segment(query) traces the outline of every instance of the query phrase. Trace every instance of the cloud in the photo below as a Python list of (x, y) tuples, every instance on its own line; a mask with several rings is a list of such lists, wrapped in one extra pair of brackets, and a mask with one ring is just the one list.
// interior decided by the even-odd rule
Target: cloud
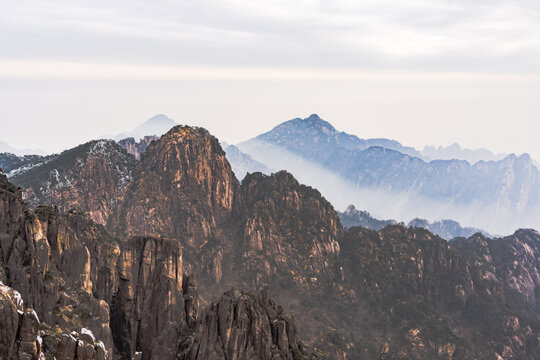
[(466, 1), (462, 0), (423, 0), (401, 1), (394, 0), (334, 1), (253, 1), (238, 0), (226, 1), (204, 0), (195, 2), (179, 1), (56, 1), (21, 1), (8, 3), (0, 15), (0, 30), (3, 46), (0, 56), (5, 59), (29, 58), (82, 60), (160, 64), (182, 64), (291, 66), (380, 67), (429, 69), (478, 70), (487, 68), (504, 71), (519, 70), (538, 71), (540, 50), (540, 7), (535, 1), (523, 0)]
[(423, 83), (438, 82), (454, 83), (465, 82), (473, 82), (488, 83), (493, 82), (526, 83), (540, 83), (540, 75), (501, 73), (491, 73), (416, 71), (376, 70), (371, 71), (327, 68), (314, 68), (268, 67), (198, 66), (171, 66), (122, 64), (58, 61), (0, 60), (0, 78), (9, 79), (61, 79), (92, 80), (144, 80), (197, 81), (264, 81), (339, 82), (343, 83), (365, 81), (390, 82), (415, 81)]

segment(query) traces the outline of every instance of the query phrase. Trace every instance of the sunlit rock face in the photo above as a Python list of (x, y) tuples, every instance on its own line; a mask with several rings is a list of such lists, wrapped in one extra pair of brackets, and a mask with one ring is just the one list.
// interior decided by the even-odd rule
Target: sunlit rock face
[(126, 193), (125, 199), (119, 207), (117, 218), (118, 230), (130, 234), (161, 234), (165, 236), (183, 239), (188, 245), (197, 246), (204, 242), (203, 238), (213, 236), (217, 226), (227, 222), (231, 217), (234, 194), (238, 185), (218, 141), (203, 129), (177, 126), (167, 133), (157, 142), (152, 143), (142, 157), (135, 171), (135, 176)]
[[(0, 279), (19, 292), (39, 318), (43, 349), (61, 349), (62, 353), (97, 358), (99, 341), (119, 359), (236, 358), (252, 353), (259, 358), (298, 359), (314, 353), (321, 359), (401, 358), (428, 359), (534, 359), (539, 350), (538, 311), (537, 232), (523, 229), (509, 237), (495, 240), (478, 235), (448, 242), (424, 229), (391, 224), (377, 231), (356, 227), (344, 231), (336, 210), (317, 190), (300, 184), (290, 173), (249, 174), (239, 184), (217, 140), (203, 129), (178, 126), (149, 145), (139, 161), (121, 150), (133, 163), (130, 181), (121, 189), (104, 227), (93, 222), (83, 211), (64, 211), (53, 206), (37, 206), (35, 212), (27, 209), (17, 188), (0, 175)], [(96, 191), (87, 193), (94, 204), (100, 193)], [(301, 346), (299, 339), (309, 344), (309, 351)], [(254, 294), (267, 285), (268, 293)], [(84, 328), (96, 339), (93, 344)], [(267, 298), (274, 298), (284, 309)], [(114, 144), (106, 150), (116, 152)], [(229, 291), (231, 287), (245, 289)]]
[(20, 293), (28, 306), (34, 309), (41, 320), (53, 328), (57, 327), (63, 332), (79, 331), (83, 325), (91, 330), (104, 344), (110, 350), (112, 346), (112, 336), (109, 326), (109, 304), (117, 286), (116, 259), (120, 251), (116, 240), (102, 228), (84, 216), (77, 213), (68, 213), (61, 216), (53, 207), (39, 206), (34, 213), (24, 207), (20, 191), (3, 179), (0, 183), (0, 281), (9, 285)]

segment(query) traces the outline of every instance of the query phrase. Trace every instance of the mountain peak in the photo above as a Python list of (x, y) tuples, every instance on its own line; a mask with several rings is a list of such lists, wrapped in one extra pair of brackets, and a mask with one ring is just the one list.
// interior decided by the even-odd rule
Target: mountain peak
[(345, 211), (345, 214), (350, 215), (351, 215), (357, 212), (357, 211), (354, 205), (350, 204), (352, 205), (349, 205)]
[(136, 140), (144, 138), (146, 136), (160, 136), (167, 132), (173, 127), (178, 124), (172, 119), (163, 114), (157, 114), (148, 119), (129, 132), (122, 133), (116, 136), (116, 141), (121, 140), (129, 137), (133, 137)]
[(153, 116), (144, 122), (143, 124), (148, 123), (159, 123), (164, 122), (170, 124), (175, 124), (174, 120), (163, 114), (158, 114)]
[(301, 120), (303, 125), (307, 125), (310, 127), (316, 127), (322, 130), (326, 133), (328, 134), (337, 132), (335, 128), (328, 122), (319, 117), (317, 114), (311, 114), (310, 116)]

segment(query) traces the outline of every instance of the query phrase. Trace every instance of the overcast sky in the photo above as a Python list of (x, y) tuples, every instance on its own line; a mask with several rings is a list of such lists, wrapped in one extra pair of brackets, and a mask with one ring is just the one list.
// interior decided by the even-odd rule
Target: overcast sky
[(206, 127), (221, 139), (234, 143), (250, 138), (290, 118), (317, 113), (337, 128), (364, 137), (389, 137), (418, 148), (428, 145), (447, 145), (457, 141), (466, 147), (486, 147), (496, 152), (528, 152), (540, 160), (540, 2), (529, 0), (499, 0), (247, 1), (76, 1), (0, 1), (0, 140), (19, 148), (30, 147), (56, 151), (105, 134), (112, 134), (129, 130), (155, 113), (164, 113), (181, 123)]

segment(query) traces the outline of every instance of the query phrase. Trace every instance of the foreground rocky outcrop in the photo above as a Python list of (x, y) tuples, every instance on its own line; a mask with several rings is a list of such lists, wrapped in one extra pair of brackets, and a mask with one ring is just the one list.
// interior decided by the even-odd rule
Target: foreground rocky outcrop
[(24, 303), (20, 294), (13, 289), (0, 283), (0, 359), (21, 359), (30, 360), (45, 359), (82, 360), (105, 360), (110, 357), (102, 342), (96, 340), (91, 331), (83, 328), (80, 333), (74, 332), (67, 334), (50, 333), (43, 330), (46, 325), (41, 323), (35, 311), (30, 308), (24, 309)]
[(196, 315), (198, 301), (192, 279), (183, 276), (182, 252), (178, 241), (160, 238), (142, 237), (133, 237), (124, 245), (117, 266), (119, 278), (119, 287), (112, 301), (111, 328), (114, 334), (115, 346), (122, 358), (129, 359), (137, 352), (142, 352), (144, 359), (174, 359), (178, 345), (182, 338), (187, 336), (188, 326), (192, 324)]
[(298, 340), (294, 318), (284, 312), (282, 307), (275, 304), (269, 297), (264, 289), (260, 294), (246, 293), (238, 289), (232, 289), (202, 310), (198, 317), (192, 334), (181, 346), (178, 358), (187, 360), (234, 359), (289, 360), (313, 359), (313, 355), (308, 354), (307, 348)]
[(4, 176), (0, 174), (0, 281), (17, 290), (25, 301), (54, 332), (66, 332), (79, 331), (83, 327), (89, 328), (105, 345), (108, 349), (112, 349), (112, 336), (109, 326), (109, 304), (116, 286), (116, 278), (115, 263), (120, 251), (116, 240), (107, 233), (105, 229), (78, 213), (59, 214), (54, 208), (45, 206), (38, 207), (35, 213), (27, 209), (22, 202), (21, 191), (9, 183)]
[(31, 309), (24, 310), (22, 298), (19, 293), (11, 288), (4, 285), (0, 281), (0, 359), (37, 359), (43, 356), (41, 347), (42, 343), (39, 333), (39, 328), (40, 322), (35, 312)]

